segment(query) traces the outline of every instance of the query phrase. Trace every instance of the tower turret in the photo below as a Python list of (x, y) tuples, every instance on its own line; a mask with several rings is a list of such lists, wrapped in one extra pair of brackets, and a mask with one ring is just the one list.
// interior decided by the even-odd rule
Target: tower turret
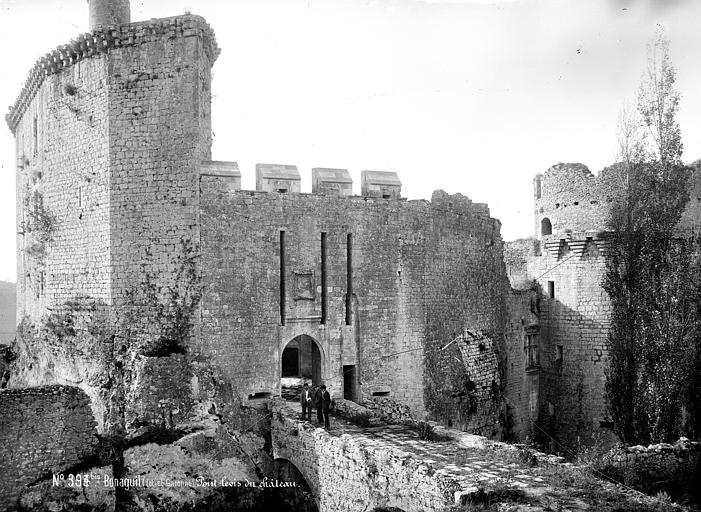
[(129, 0), (88, 0), (89, 8), (89, 20), (90, 30), (93, 31), (102, 26), (118, 26), (124, 24), (130, 23), (130, 5)]

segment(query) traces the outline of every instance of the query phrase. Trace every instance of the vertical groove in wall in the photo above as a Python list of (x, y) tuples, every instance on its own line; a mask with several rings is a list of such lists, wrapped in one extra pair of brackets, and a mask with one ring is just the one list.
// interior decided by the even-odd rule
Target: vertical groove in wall
[(353, 279), (352, 270), (352, 234), (347, 234), (347, 283), (346, 306), (346, 325), (351, 325), (352, 317), (352, 302), (353, 286), (352, 277)]
[(281, 325), (285, 326), (285, 300), (286, 292), (285, 283), (286, 279), (285, 268), (285, 231), (280, 231), (280, 244), (279, 248), (280, 264), (280, 281), (279, 285), (280, 293), (279, 303), (280, 309), (280, 319)]
[(327, 233), (322, 231), (321, 236), (321, 320), (320, 324), (326, 324), (327, 316)]

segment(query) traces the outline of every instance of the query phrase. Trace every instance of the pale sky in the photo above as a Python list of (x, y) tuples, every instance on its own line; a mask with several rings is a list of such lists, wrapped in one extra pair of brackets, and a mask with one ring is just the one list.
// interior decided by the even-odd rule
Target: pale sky
[[(403, 195), (411, 199), (429, 199), (434, 188), (465, 194), (474, 201), (488, 203), (492, 216), (501, 220), (504, 240), (528, 236), (533, 232), (532, 177), (558, 162), (582, 162), (595, 172), (614, 161), (617, 111), (627, 102), (633, 102), (645, 64), (646, 46), (660, 24), (671, 41), (671, 53), (682, 97), (679, 115), (687, 162), (701, 158), (701, 3), (693, 0), (570, 0), (566, 1), (412, 0), (132, 0), (132, 21), (182, 14), (186, 9), (205, 17), (214, 29), (222, 52), (213, 69), (213, 159), (239, 161), (245, 189), (255, 189), (255, 162), (297, 164), (302, 176), (302, 192), (311, 192), (311, 167), (349, 168), (359, 194), (361, 169), (397, 171), (403, 184)], [(37, 57), (89, 29), (87, 0), (0, 0), (0, 30), (5, 46), (0, 74), (0, 104), (12, 105)], [(3, 120), (0, 130), (0, 279), (15, 281), (15, 161), (13, 137)]]

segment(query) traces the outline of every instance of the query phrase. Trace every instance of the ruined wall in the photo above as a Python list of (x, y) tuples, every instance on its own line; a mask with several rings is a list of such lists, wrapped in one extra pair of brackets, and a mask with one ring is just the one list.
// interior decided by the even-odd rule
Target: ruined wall
[(619, 481), (623, 481), (628, 485), (648, 493), (657, 492), (661, 489), (669, 489), (677, 486), (691, 489), (701, 474), (701, 443), (690, 441), (685, 438), (681, 438), (674, 444), (663, 443), (645, 446), (618, 447), (606, 454), (603, 460), (601, 470)]
[[(550, 168), (543, 174), (538, 174), (534, 180), (535, 230), (536, 236), (543, 239), (542, 224), (543, 218), (550, 221), (553, 236), (562, 236), (568, 232), (599, 231), (609, 229), (609, 217), (613, 206), (626, 190), (626, 177), (623, 164), (615, 164), (602, 169), (595, 177), (585, 165), (574, 163), (560, 163)], [(689, 194), (689, 201), (678, 226), (680, 233), (688, 233), (692, 228), (698, 232), (701, 221), (701, 162), (697, 161), (690, 165), (691, 173), (688, 186)]]
[[(229, 192), (219, 178), (202, 176), (202, 257), (204, 293), (202, 304), (202, 336), (198, 350), (217, 365), (221, 373), (231, 379), (241, 397), (258, 392), (275, 393), (279, 386), (280, 356), (285, 345), (298, 334), (306, 334), (318, 342), (324, 362), (321, 374), (334, 396), (343, 396), (342, 365), (357, 365), (363, 395), (381, 391), (410, 407), (419, 418), (426, 413), (447, 421), (458, 407), (450, 396), (425, 403), (425, 390), (432, 378), (461, 382), (466, 369), (436, 358), (429, 370), (425, 368), (426, 350), (433, 354), (452, 337), (442, 329), (484, 328), (499, 332), (504, 292), (491, 279), (492, 275), (504, 277), (498, 226), (483, 206), (460, 205), (457, 196), (436, 196), (435, 202), (329, 197), (324, 195)], [(326, 233), (328, 306), (326, 322), (321, 324), (321, 232)], [(348, 234), (352, 234), (352, 325), (346, 324)], [(280, 231), (285, 231), (285, 324), (280, 319)], [(435, 394), (443, 384), (432, 384)], [(441, 322), (449, 317), (450, 326)]]
[[(432, 197), (435, 219), (426, 238), (426, 274), (424, 287), (426, 295), (426, 342), (424, 352), (426, 370), (424, 375), (426, 403), (431, 404), (431, 418), (462, 429), (489, 436), (499, 435), (501, 428), (497, 418), (486, 424), (479, 408), (475, 409), (472, 398), (473, 384), (467, 375), (462, 353), (456, 344), (443, 348), (467, 329), (480, 332), (494, 341), (492, 347), (499, 365), (503, 362), (504, 352), (503, 342), (506, 319), (505, 298), (508, 288), (503, 258), (503, 245), (499, 232), (501, 223), (488, 217), (488, 210), (485, 204), (474, 204), (462, 194), (449, 195), (437, 190)], [(500, 378), (503, 368), (499, 367)]]
[(455, 504), (455, 493), (461, 489), (457, 483), (442, 475), (438, 474), (424, 462), (410, 457), (404, 452), (388, 447), (375, 447), (349, 435), (338, 437), (332, 436), (323, 430), (315, 428), (310, 424), (286, 417), (279, 409), (273, 408), (272, 422), (273, 452), (275, 459), (287, 459), (299, 469), (318, 500), (319, 512), (332, 511), (359, 511), (396, 507), (407, 512), (439, 511)]
[(536, 221), (535, 232), (540, 239), (542, 235), (541, 223), (545, 218), (550, 221), (553, 235), (560, 236), (570, 231), (600, 231), (606, 228), (612, 204), (624, 190), (624, 175), (620, 167), (615, 165), (604, 169), (595, 177), (586, 166), (578, 163), (560, 163), (550, 168), (543, 175), (537, 175), (534, 182), (535, 220)]
[(12, 510), (17, 504), (18, 498), (28, 485), (38, 480), (76, 465), (94, 454), (98, 441), (96, 435), (96, 424), (91, 412), (89, 398), (78, 388), (63, 386), (49, 386), (18, 390), (0, 389), (0, 460), (0, 508)]

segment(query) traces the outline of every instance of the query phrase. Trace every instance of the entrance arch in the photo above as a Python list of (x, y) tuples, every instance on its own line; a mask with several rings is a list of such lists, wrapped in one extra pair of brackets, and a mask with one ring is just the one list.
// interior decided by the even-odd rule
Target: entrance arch
[(281, 355), (281, 377), (284, 379), (297, 379), (314, 384), (321, 384), (322, 380), (323, 354), (318, 342), (310, 336), (303, 334), (295, 337), (286, 344)]

